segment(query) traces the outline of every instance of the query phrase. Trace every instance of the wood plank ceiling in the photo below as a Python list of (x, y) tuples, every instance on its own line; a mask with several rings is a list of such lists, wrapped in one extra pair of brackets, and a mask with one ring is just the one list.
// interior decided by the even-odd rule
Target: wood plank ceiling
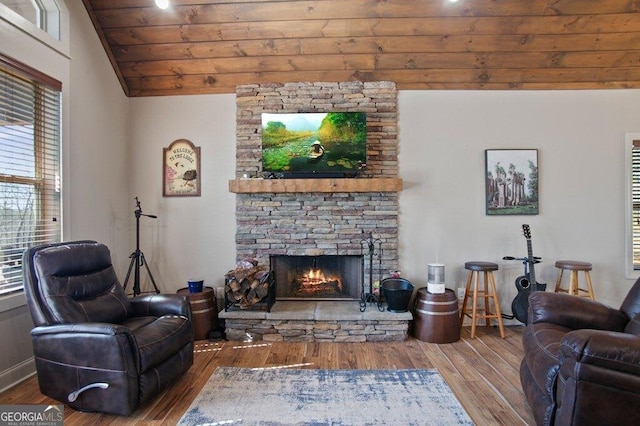
[(399, 89), (587, 89), (640, 88), (640, 0), (463, 0), (453, 3), (448, 0), (170, 0), (171, 7), (165, 11), (156, 7), (153, 0), (83, 0), (89, 14), (127, 96), (144, 96), (233, 93), (237, 84), (311, 81), (388, 80), (396, 82)]

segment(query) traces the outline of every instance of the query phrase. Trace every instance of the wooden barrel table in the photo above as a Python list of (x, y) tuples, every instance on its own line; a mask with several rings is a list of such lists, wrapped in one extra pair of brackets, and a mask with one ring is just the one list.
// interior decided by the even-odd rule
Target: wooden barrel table
[(203, 340), (207, 339), (210, 332), (217, 327), (217, 309), (214, 291), (212, 287), (204, 287), (202, 292), (190, 293), (188, 288), (179, 289), (177, 293), (188, 297), (192, 313), (192, 320), (195, 340)]
[(417, 290), (414, 309), (414, 324), (413, 333), (414, 337), (422, 341), (433, 343), (451, 343), (460, 340), (460, 330), (458, 301), (455, 292), (450, 289), (445, 289), (445, 293), (440, 294), (428, 293), (426, 286)]

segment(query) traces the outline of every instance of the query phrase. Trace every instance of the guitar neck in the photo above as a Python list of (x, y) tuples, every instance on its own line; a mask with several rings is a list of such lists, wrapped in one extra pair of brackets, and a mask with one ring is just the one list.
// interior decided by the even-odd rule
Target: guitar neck
[(534, 269), (535, 260), (533, 256), (532, 244), (530, 239), (527, 239), (528, 262), (529, 264), (529, 275), (530, 281), (533, 286), (537, 285), (536, 279), (535, 276), (535, 267)]

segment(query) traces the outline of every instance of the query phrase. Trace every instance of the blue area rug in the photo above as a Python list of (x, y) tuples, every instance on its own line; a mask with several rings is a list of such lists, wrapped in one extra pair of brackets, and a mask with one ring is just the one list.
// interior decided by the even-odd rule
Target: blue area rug
[(255, 369), (219, 367), (214, 372), (198, 396), (179, 422), (179, 426), (196, 425), (225, 425), (229, 424), (258, 425), (468, 425), (473, 423), (437, 370), (410, 369), (400, 370), (324, 370), (302, 369)]

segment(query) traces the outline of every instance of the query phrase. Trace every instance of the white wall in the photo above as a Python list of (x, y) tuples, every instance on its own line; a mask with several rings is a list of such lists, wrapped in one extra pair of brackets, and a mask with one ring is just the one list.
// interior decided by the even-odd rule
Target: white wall
[[(592, 261), (594, 289), (597, 299), (617, 307), (633, 282), (625, 279), (624, 246), (624, 133), (640, 129), (640, 90), (621, 90), (617, 91), (521, 91), (499, 92), (418, 91), (400, 92), (400, 168), (406, 187), (401, 196), (401, 263), (405, 276), (424, 283), (427, 262), (440, 262), (446, 265), (447, 284), (451, 287), (462, 286), (467, 273), (462, 266), (466, 260), (484, 260), (497, 262), (501, 267), (497, 279), (501, 288), (503, 309), (510, 313), (510, 303), (516, 293), (514, 279), (522, 273), (522, 264), (500, 260), (506, 255), (522, 257), (527, 255), (521, 224), (531, 225), (533, 253), (544, 261), (536, 267), (539, 282), (546, 282), (553, 289), (557, 273), (553, 263), (560, 259)], [(486, 216), (484, 202), (484, 150), (494, 148), (535, 148), (539, 150), (539, 176), (540, 214), (533, 216)]]
[[(157, 285), (161, 291), (172, 292), (187, 285), (189, 278), (204, 278), (206, 286), (219, 287), (224, 285), (223, 275), (235, 265), (235, 195), (228, 192), (228, 180), (234, 178), (235, 164), (235, 95), (229, 95), (146, 98), (131, 98), (132, 124), (130, 154), (128, 167), (130, 171), (129, 198), (131, 202), (130, 210), (133, 218), (134, 196), (139, 198), (143, 213), (157, 215), (157, 219), (142, 217), (140, 221), (141, 247)], [(162, 197), (163, 149), (177, 139), (187, 139), (201, 149), (201, 197)], [(145, 268), (141, 272), (141, 291), (152, 290)], [(129, 235), (134, 236), (136, 227), (132, 221)], [(135, 242), (132, 238), (130, 253), (135, 249)], [(131, 277), (128, 286), (134, 285)]]
[[(501, 266), (497, 276), (504, 313), (511, 313), (510, 305), (517, 292), (513, 280), (523, 272), (521, 263), (502, 261), (503, 255), (526, 256), (526, 242), (522, 234), (522, 223), (531, 225), (533, 252), (544, 259), (537, 267), (538, 281), (553, 287), (556, 277), (555, 260), (568, 258), (593, 262), (594, 268), (592, 275), (597, 299), (618, 306), (632, 282), (624, 278), (624, 132), (639, 131), (640, 90), (605, 91), (401, 91), (399, 97), (400, 172), (406, 186), (400, 197), (400, 262), (403, 275), (419, 286), (425, 286), (427, 262), (444, 262), (448, 287), (462, 287), (466, 279), (465, 260), (495, 261)], [(195, 275), (204, 277), (207, 285), (222, 286), (222, 275), (234, 265), (234, 196), (227, 191), (227, 180), (234, 177), (235, 147), (235, 99), (233, 95), (132, 99), (132, 171), (130, 196), (139, 195), (146, 212), (160, 214), (158, 221), (144, 220), (142, 249), (150, 263), (155, 278), (160, 277), (162, 290), (172, 291), (185, 286), (185, 279)], [(534, 148), (539, 150), (540, 215), (532, 216), (485, 216), (484, 150), (493, 148)], [(162, 198), (161, 193), (161, 150), (177, 138), (187, 138), (202, 148), (202, 198)]]
[(93, 239), (104, 243), (111, 248), (114, 265), (125, 265), (128, 255), (125, 251), (129, 248), (128, 227), (130, 223), (128, 192), (130, 181), (129, 157), (130, 145), (129, 99), (125, 96), (84, 7), (80, 1), (68, 2), (71, 18), (71, 63), (69, 88), (62, 93), (69, 98), (69, 111), (68, 144), (65, 148), (65, 158), (67, 162), (64, 168), (65, 197), (65, 239)]

